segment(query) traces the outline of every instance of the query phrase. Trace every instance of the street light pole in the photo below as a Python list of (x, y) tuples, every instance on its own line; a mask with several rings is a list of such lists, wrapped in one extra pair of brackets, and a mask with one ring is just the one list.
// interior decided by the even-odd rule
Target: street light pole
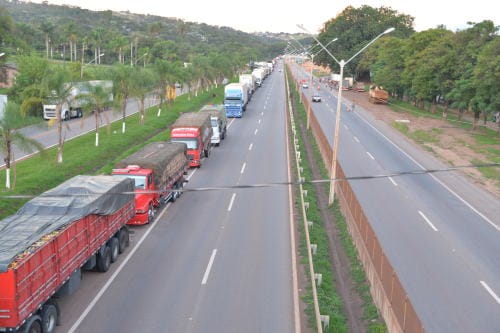
[[(314, 57), (324, 50), (322, 49), (315, 54), (311, 54), (311, 61), (310, 80), (310, 96), (311, 100), (307, 109), (306, 129), (310, 129), (310, 116), (312, 100), (313, 92), (313, 73), (314, 61)], [(339, 38), (335, 38), (330, 41), (330, 42), (326, 44), (325, 48), (333, 42), (337, 40)]]
[(83, 56), (82, 58), (81, 73), (80, 72), (81, 76), (81, 79), (83, 79), (83, 70), (84, 66), (90, 65), (91, 64), (99, 58), (105, 55), (104, 54), (104, 53), (100, 54), (99, 53), (98, 57), (89, 62), (84, 65), (83, 62)]
[(330, 180), (329, 201), (329, 205), (333, 204), (335, 197), (335, 187), (336, 179), (338, 146), (340, 126), (341, 106), (342, 91), (343, 79), (343, 72), (345, 65), (362, 52), (369, 46), (377, 40), (384, 35), (389, 33), (395, 30), (395, 28), (391, 27), (380, 34), (367, 44), (350, 58), (346, 61), (343, 60), (339, 61), (328, 50), (325, 46), (323, 46), (319, 40), (301, 25), (296, 25), (301, 29), (305, 31), (311, 35), (316, 42), (329, 54), (340, 67), (340, 78), (338, 87), (337, 106), (333, 148), (332, 155), (332, 159), (330, 167), (330, 173), (331, 177)]

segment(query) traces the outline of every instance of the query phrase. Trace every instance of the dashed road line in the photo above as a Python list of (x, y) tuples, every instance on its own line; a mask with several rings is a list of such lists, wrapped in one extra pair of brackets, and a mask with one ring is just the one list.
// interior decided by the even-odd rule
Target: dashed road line
[(419, 211), (418, 211), (421, 216), (434, 231), (438, 231), (438, 230), (432, 223), (424, 214), (423, 212)]
[(375, 160), (374, 156), (368, 152), (366, 152), (369, 157), (373, 160)]
[(252, 150), (253, 147), (253, 143), (252, 142), (249, 146), (248, 150), (250, 150), (248, 151)]
[(258, 131), (258, 129), (256, 129), (254, 133), (254, 135), (256, 135)]
[(482, 281), (480, 281), (481, 284), (486, 290), (495, 300), (499, 305), (500, 303), (500, 297), (490, 288), (486, 282)]
[(240, 173), (243, 174), (246, 167), (246, 163), (247, 162), (243, 163)]
[(214, 249), (211, 256), (202, 280), (201, 284), (204, 285), (207, 283), (208, 277), (210, 273), (217, 251), (217, 249)]
[(392, 177), (388, 177), (391, 182), (392, 182), (394, 186), (398, 186), (398, 184), (394, 181)]
[(236, 193), (233, 193), (228, 207), (227, 210), (228, 212), (231, 211), (236, 195)]

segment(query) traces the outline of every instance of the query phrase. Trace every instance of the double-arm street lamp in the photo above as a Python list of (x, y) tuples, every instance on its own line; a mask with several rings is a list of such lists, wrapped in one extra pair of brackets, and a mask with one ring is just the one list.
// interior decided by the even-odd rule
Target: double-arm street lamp
[(337, 108), (334, 137), (332, 156), (332, 159), (330, 167), (330, 182), (329, 201), (329, 205), (333, 204), (335, 195), (336, 169), (338, 149), (339, 134), (340, 126), (341, 104), (342, 93), (343, 79), (343, 72), (344, 66), (348, 63), (372, 44), (378, 39), (384, 35), (389, 33), (396, 29), (390, 28), (386, 30), (377, 36), (356, 53), (350, 58), (346, 61), (342, 60), (338, 61), (318, 39), (301, 25), (298, 25), (298, 27), (311, 35), (314, 39), (334, 60), (340, 67), (340, 81), (338, 87)]
[[(317, 55), (322, 51), (323, 51), (323, 48), (317, 52), (313, 54), (313, 53), (310, 54), (311, 58), (310, 75), (310, 82), (309, 87), (311, 88), (310, 93), (311, 98), (311, 102), (312, 104), (313, 88), (313, 77), (314, 57)], [(310, 113), (311, 107), (310, 104), (307, 110), (307, 114), (306, 127), (308, 130), (310, 126)], [(329, 42), (325, 45), (325, 49), (333, 42), (337, 40), (338, 40), (338, 38), (334, 38)], [(312, 51), (312, 48), (317, 45), (314, 45), (311, 49)]]

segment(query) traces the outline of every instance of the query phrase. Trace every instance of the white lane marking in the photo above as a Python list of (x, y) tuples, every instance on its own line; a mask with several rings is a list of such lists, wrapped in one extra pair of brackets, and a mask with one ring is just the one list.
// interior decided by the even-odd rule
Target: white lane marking
[(248, 150), (252, 150), (253, 144), (252, 142), (249, 146)]
[(227, 211), (231, 211), (232, 207), (233, 204), (235, 199), (236, 193), (233, 193), (228, 207), (227, 210)]
[(258, 122), (259, 125), (261, 123), (261, 119), (259, 119)]
[(394, 186), (398, 186), (398, 184), (394, 181), (392, 177), (388, 177), (391, 182), (392, 182)]
[(261, 116), (265, 115), (264, 114), (264, 112), (261, 112)]
[(366, 152), (371, 159), (374, 160), (375, 160), (374, 156), (372, 155), (368, 152)]
[(347, 125), (343, 124), (344, 127), (347, 131), (349, 129)]
[(243, 174), (246, 166), (246, 161), (242, 166), (240, 173)]
[(421, 216), (428, 224), (434, 231), (438, 231), (438, 230), (431, 222), (424, 214), (423, 212), (419, 211), (418, 211)]
[(254, 135), (256, 135), (258, 131), (258, 129), (256, 129), (254, 133)]
[(172, 202), (169, 202), (147, 230), (128, 255), (116, 270), (110, 277), (106, 284), (102, 287), (94, 298), (76, 321), (69, 330), (68, 333), (74, 333), (79, 326), (83, 321), (102, 296), (107, 290), (112, 283), (141, 245), (150, 233), (154, 229), (156, 225), (161, 219), (163, 215), (168, 209)]
[(208, 277), (210, 273), (215, 257), (216, 253), (217, 253), (217, 249), (214, 249), (211, 256), (205, 272), (202, 280), (201, 284), (204, 285), (207, 283)]
[[(486, 216), (469, 203), (445, 184), (433, 174), (429, 174), (430, 178), (431, 177), (442, 186), (463, 203), (492, 226), (498, 231), (500, 231), (500, 226), (494, 223)], [(423, 170), (425, 170), (425, 168), (407, 153), (371, 124), (357, 113), (353, 113), (358, 117), (385, 139), (409, 159), (419, 167)]]
[(354, 135), (354, 140), (358, 143), (360, 143), (359, 139), (355, 136)]
[(481, 284), (487, 291), (495, 300), (499, 305), (500, 303), (500, 297), (496, 295), (496, 294), (484, 281), (480, 281)]
[(232, 125), (235, 120), (235, 118), (232, 118), (229, 122), (228, 126), (226, 127), (228, 128)]

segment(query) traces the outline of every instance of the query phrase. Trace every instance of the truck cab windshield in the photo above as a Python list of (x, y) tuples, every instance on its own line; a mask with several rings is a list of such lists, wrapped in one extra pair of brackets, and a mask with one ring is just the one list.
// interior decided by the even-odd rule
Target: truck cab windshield
[(197, 139), (182, 138), (172, 138), (171, 141), (174, 142), (179, 142), (184, 143), (187, 145), (187, 149), (198, 149), (198, 143)]
[(146, 176), (139, 175), (123, 174), (114, 174), (113, 177), (120, 178), (129, 178), (134, 180), (135, 184), (135, 189), (146, 189)]

